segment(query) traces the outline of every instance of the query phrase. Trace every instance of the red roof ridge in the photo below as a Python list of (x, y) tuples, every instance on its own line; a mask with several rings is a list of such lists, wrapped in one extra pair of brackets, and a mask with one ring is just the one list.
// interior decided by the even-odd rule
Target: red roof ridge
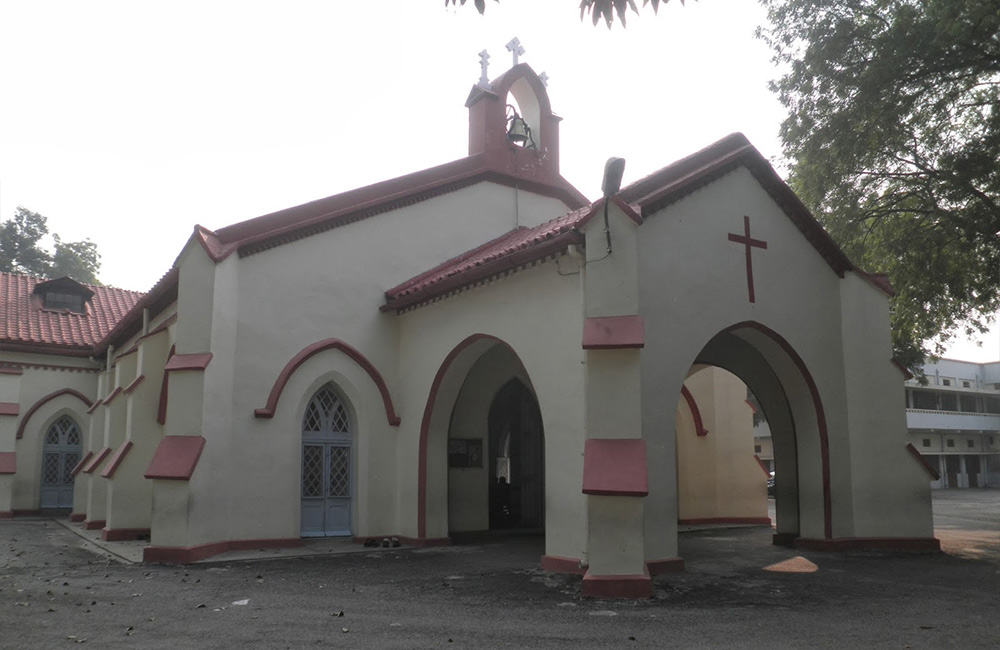
[(840, 278), (856, 267), (789, 186), (780, 177), (770, 164), (742, 133), (733, 133), (712, 144), (661, 169), (629, 185), (619, 193), (627, 203), (638, 205), (644, 218), (679, 200), (740, 166), (745, 167)]
[(536, 179), (529, 174), (519, 175), (496, 168), (488, 155), (477, 154), (390, 179), (226, 226), (215, 231), (201, 230), (202, 243), (214, 260), (217, 254), (228, 255), (234, 250), (260, 245), (290, 236), (295, 239), (295, 232), (307, 237), (314, 229), (320, 231), (452, 191), (478, 182), (489, 181), (512, 185), (516, 184), (519, 188), (560, 199), (570, 207), (579, 207), (588, 203), (586, 197), (561, 176), (554, 182)]

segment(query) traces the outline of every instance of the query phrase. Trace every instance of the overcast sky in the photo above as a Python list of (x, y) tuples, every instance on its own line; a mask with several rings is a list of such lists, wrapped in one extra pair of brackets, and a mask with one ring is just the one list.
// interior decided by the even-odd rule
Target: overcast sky
[[(197, 222), (211, 229), (459, 158), (467, 153), (468, 121), (464, 101), (480, 73), (478, 52), (489, 51), (491, 79), (513, 63), (504, 44), (517, 35), (526, 51), (520, 59), (548, 76), (552, 109), (561, 116), (562, 174), (590, 198), (598, 197), (604, 161), (611, 155), (626, 157), (625, 184), (738, 130), (781, 169), (777, 131), (784, 112), (766, 84), (778, 75), (766, 46), (752, 35), (766, 16), (753, 0), (670, 1), (655, 17), (649, 7), (610, 31), (579, 20), (576, 0), (505, 0), (488, 3), (485, 18), (471, 6), (445, 8), (443, 0), (231, 1), (112, 2), (72, 1), (0, 2), (0, 219), (9, 219), (19, 205), (45, 215), (64, 240), (92, 239), (102, 255), (101, 281), (119, 287), (146, 291), (171, 265)], [(988, 350), (953, 355), (1000, 359), (1000, 333), (987, 338)]]

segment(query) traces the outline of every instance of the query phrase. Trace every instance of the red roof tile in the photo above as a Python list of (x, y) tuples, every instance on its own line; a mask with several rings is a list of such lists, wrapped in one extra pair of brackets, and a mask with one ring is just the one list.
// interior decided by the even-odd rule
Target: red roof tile
[[(794, 193), (781, 179), (766, 160), (741, 133), (734, 133), (629, 185), (611, 199), (636, 223), (740, 166), (746, 167), (835, 272), (842, 277), (846, 271), (857, 271), (860, 276), (891, 295), (891, 288), (885, 278), (868, 274), (857, 269)], [(603, 204), (601, 200), (534, 228), (520, 228), (446, 262), (387, 291), (382, 311), (401, 310), (429, 302), (465, 287), (499, 275), (554, 253), (571, 241), (555, 241), (555, 237), (580, 236), (577, 230), (598, 212)]]
[(140, 301), (142, 293), (110, 287), (85, 285), (94, 295), (87, 304), (86, 313), (81, 314), (63, 310), (42, 309), (42, 298), (33, 294), (35, 286), (47, 280), (30, 276), (7, 273), (0, 273), (0, 347), (45, 350), (50, 348), (63, 352), (74, 350), (90, 352), (94, 345), (109, 333), (128, 311)]
[(583, 239), (576, 229), (593, 211), (592, 206), (587, 206), (532, 228), (520, 227), (463, 254), (447, 261), (387, 291), (383, 311), (399, 310), (440, 297), (458, 288), (493, 277), (560, 251), (571, 243), (581, 243)]

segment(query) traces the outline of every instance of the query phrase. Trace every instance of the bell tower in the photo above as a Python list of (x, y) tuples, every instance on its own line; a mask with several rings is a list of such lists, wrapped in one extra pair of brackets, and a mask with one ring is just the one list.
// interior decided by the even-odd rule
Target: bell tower
[(506, 47), (514, 54), (514, 66), (490, 82), (486, 74), (488, 54), (484, 51), (480, 53), (482, 72), (480, 80), (473, 88), (466, 102), (469, 112), (469, 155), (485, 157), (490, 167), (502, 172), (540, 182), (553, 183), (560, 181), (559, 168), (559, 117), (552, 113), (545, 85), (547, 77), (536, 74), (527, 63), (517, 63), (518, 55), (525, 51), (515, 37)]

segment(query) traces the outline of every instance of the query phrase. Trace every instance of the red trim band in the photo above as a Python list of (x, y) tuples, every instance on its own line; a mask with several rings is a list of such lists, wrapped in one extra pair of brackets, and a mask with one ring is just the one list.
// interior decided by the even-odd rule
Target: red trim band
[(825, 539), (796, 538), (794, 542), (794, 547), (809, 550), (834, 552), (857, 551), (895, 551), (925, 553), (933, 553), (940, 552), (940, 541), (935, 538), (903, 538), (880, 537), (876, 538), (847, 538)]
[(133, 445), (132, 441), (125, 441), (115, 452), (105, 468), (101, 473), (101, 477), (112, 479), (118, 467), (132, 447)]
[(175, 354), (169, 359), (165, 365), (164, 370), (168, 372), (181, 371), (204, 371), (212, 360), (213, 354), (209, 352), (203, 353)]
[(38, 400), (25, 414), (21, 421), (16, 434), (16, 439), (22, 439), (27, 423), (36, 412), (45, 404), (63, 395), (67, 395), (78, 399), (84, 403), (88, 408), (92, 406), (92, 402), (87, 397), (75, 390), (66, 388), (56, 391), (45, 396)]
[(170, 435), (162, 438), (144, 475), (148, 479), (179, 480), (189, 480), (193, 474), (206, 443), (205, 437), (197, 436), (184, 436)]
[(111, 403), (123, 390), (121, 386), (117, 386), (101, 403), (106, 406), (110, 405)]
[(685, 564), (683, 559), (678, 557), (650, 560), (646, 561), (647, 572), (651, 575), (659, 575), (669, 573), (679, 573), (685, 571)]
[(755, 321), (743, 321), (728, 328), (724, 331), (731, 333), (736, 330), (744, 328), (754, 329), (762, 333), (780, 346), (794, 363), (806, 383), (810, 393), (816, 415), (820, 446), (824, 512), (824, 536), (827, 540), (832, 538), (832, 496), (830, 472), (829, 439), (824, 407), (816, 384), (803, 360), (787, 340), (773, 330), (762, 324)]
[(678, 519), (678, 524), (688, 526), (712, 525), (723, 524), (750, 525), (764, 525), (771, 526), (773, 521), (768, 517), (715, 517), (711, 518)]
[(580, 559), (546, 555), (541, 558), (540, 564), (542, 570), (557, 573), (584, 575), (587, 571), (587, 567)]
[[(161, 388), (158, 405), (157, 416), (156, 420), (160, 425), (164, 425), (166, 421), (168, 400), (168, 389), (169, 375), (168, 371), (165, 367), (162, 374)], [(172, 345), (167, 355), (167, 364), (175, 355), (176, 345)]]
[(703, 421), (695, 399), (686, 386), (682, 385), (681, 393), (687, 404), (692, 414), (696, 431), (696, 435), (700, 438), (708, 435), (709, 431), (703, 427)]
[(292, 548), (302, 546), (304, 542), (299, 538), (284, 538), (282, 539), (236, 540), (209, 543), (186, 547), (168, 547), (148, 546), (143, 549), (143, 563), (185, 564), (195, 562), (228, 551), (285, 548)]
[(93, 456), (93, 451), (88, 451), (79, 461), (74, 467), (71, 471), (71, 475), (75, 477), (81, 472), (83, 468), (90, 460)]
[(451, 350), (442, 363), (432, 381), (421, 422), (418, 449), (418, 475), (417, 508), (418, 538), (422, 539), (426, 537), (427, 457), (427, 450), (430, 424), (440, 387), (451, 365), (462, 351), (478, 341), (487, 340), (503, 343), (499, 338), (484, 334), (473, 334), (462, 341)]
[(148, 539), (152, 531), (148, 528), (116, 529), (110, 529), (106, 527), (102, 530), (102, 541), (126, 541)]
[(941, 478), (940, 473), (932, 466), (915, 446), (911, 443), (907, 443), (907, 449), (913, 457), (914, 456), (935, 482)]
[(637, 349), (644, 347), (644, 324), (641, 315), (625, 315), (619, 316), (586, 318), (584, 322), (582, 342), (583, 349), (590, 350)]
[(0, 416), (17, 416), (19, 413), (19, 404), (15, 402), (0, 402)]
[(583, 480), (583, 493), (590, 495), (639, 497), (645, 497), (649, 494), (647, 465), (646, 444), (643, 439), (590, 439), (585, 441)]
[(95, 455), (90, 458), (86, 465), (82, 468), (82, 472), (86, 474), (92, 474), (100, 463), (111, 453), (111, 449), (109, 447), (105, 447)]
[(254, 411), (255, 418), (273, 418), (282, 393), (292, 374), (307, 360), (316, 354), (329, 349), (335, 349), (345, 354), (365, 371), (374, 382), (382, 397), (388, 423), (392, 426), (399, 426), (401, 420), (395, 411), (389, 390), (383, 378), (375, 366), (361, 353), (356, 349), (339, 339), (331, 338), (311, 344), (304, 348), (289, 361), (279, 374), (272, 387), (265, 406)]
[(131, 382), (128, 386), (124, 388), (123, 392), (127, 395), (132, 393), (145, 379), (145, 375), (139, 375), (136, 379)]
[(638, 599), (649, 598), (653, 596), (652, 580), (647, 570), (643, 574), (627, 575), (592, 575), (588, 569), (583, 579), (582, 592), (584, 597), (603, 598)]
[(16, 474), (16, 452), (0, 452), (0, 475), (9, 475)]
[(890, 359), (890, 361), (904, 376), (904, 380), (910, 380), (914, 378), (914, 376), (904, 364), (895, 357)]

